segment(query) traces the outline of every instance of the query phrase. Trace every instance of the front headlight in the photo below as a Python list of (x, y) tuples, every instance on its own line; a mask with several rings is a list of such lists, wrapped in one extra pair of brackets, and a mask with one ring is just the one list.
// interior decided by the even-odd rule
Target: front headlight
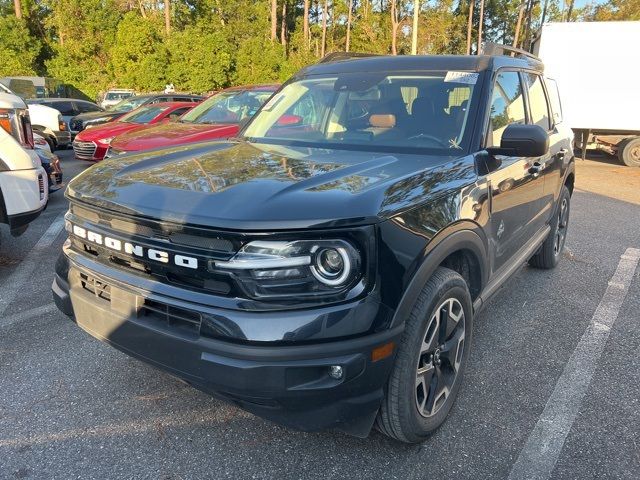
[(228, 261), (213, 261), (213, 268), (217, 271), (227, 272), (236, 278), (239, 285), (253, 298), (298, 295), (302, 296), (329, 295), (344, 291), (352, 287), (362, 276), (362, 258), (360, 252), (349, 241), (338, 239), (326, 240), (268, 241), (253, 241), (247, 244)]

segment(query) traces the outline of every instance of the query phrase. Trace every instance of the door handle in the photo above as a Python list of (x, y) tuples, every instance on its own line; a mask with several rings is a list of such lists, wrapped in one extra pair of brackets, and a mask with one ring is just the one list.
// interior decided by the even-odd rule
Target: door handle
[(535, 178), (537, 178), (540, 174), (540, 173), (544, 168), (544, 164), (540, 164), (542, 163), (536, 161), (533, 165), (532, 164), (528, 170), (528, 172)]
[(563, 160), (565, 156), (568, 152), (568, 149), (564, 148), (563, 149), (562, 147), (556, 155), (556, 156), (559, 160)]

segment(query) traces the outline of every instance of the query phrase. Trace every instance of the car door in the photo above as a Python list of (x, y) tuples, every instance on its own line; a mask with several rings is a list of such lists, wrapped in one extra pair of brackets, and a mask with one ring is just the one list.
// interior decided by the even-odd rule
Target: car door
[(561, 129), (559, 124), (555, 124), (550, 106), (549, 97), (542, 76), (536, 73), (528, 72), (522, 72), (529, 108), (529, 123), (541, 126), (548, 133), (550, 147), (547, 154), (537, 159), (535, 163), (540, 175), (544, 180), (543, 194), (540, 198), (535, 208), (538, 216), (535, 220), (537, 227), (541, 228), (549, 221), (554, 210), (555, 200), (559, 192), (563, 159), (568, 152), (570, 147), (567, 143), (566, 133)]
[[(491, 219), (489, 223), (489, 236), (494, 248), (493, 269), (497, 270), (508, 262), (536, 232), (536, 204), (543, 193), (543, 178), (532, 170), (536, 158), (497, 155), (488, 157), (487, 162), (486, 175), (490, 190)], [(500, 70), (496, 75), (493, 84), (489, 110), (488, 129), (486, 133), (485, 147), (499, 146), (503, 132), (509, 124), (523, 124), (527, 122), (527, 110), (521, 78), (517, 71)]]

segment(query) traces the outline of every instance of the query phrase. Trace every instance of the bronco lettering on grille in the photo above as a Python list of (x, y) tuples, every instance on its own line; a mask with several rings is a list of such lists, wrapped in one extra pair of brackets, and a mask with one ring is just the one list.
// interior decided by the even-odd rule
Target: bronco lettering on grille
[(198, 269), (198, 259), (193, 257), (170, 253), (165, 251), (150, 248), (146, 249), (142, 246), (112, 238), (86, 229), (77, 225), (73, 225), (72, 230), (73, 234), (92, 243), (103, 246), (111, 250), (125, 253), (129, 255), (145, 258), (162, 263), (168, 264), (170, 261), (177, 266), (193, 269)]

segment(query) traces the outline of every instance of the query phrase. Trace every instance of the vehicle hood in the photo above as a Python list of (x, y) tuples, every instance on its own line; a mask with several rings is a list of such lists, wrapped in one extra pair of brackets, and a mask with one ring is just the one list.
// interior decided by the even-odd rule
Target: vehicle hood
[(107, 118), (114, 119), (123, 115), (128, 112), (119, 112), (103, 111), (101, 112), (88, 112), (76, 115), (72, 118), (75, 120), (80, 120), (86, 122), (100, 118)]
[(238, 133), (238, 125), (220, 124), (197, 124), (174, 122), (170, 122), (157, 125), (152, 125), (136, 131), (132, 133), (120, 136), (112, 144), (113, 148), (124, 151), (140, 151), (182, 144), (227, 138)]
[(69, 185), (67, 194), (70, 198), (122, 213), (194, 225), (243, 230), (276, 230), (296, 228), (333, 227), (377, 222), (474, 182), (476, 178), (472, 156), (448, 156), (404, 155), (327, 149), (305, 148), (230, 142), (210, 142), (123, 156), (106, 160), (77, 176)]
[(94, 141), (119, 135), (145, 127), (146, 125), (135, 124), (133, 123), (119, 122), (111, 122), (94, 127), (88, 128), (80, 132), (76, 137), (77, 140), (82, 141)]

